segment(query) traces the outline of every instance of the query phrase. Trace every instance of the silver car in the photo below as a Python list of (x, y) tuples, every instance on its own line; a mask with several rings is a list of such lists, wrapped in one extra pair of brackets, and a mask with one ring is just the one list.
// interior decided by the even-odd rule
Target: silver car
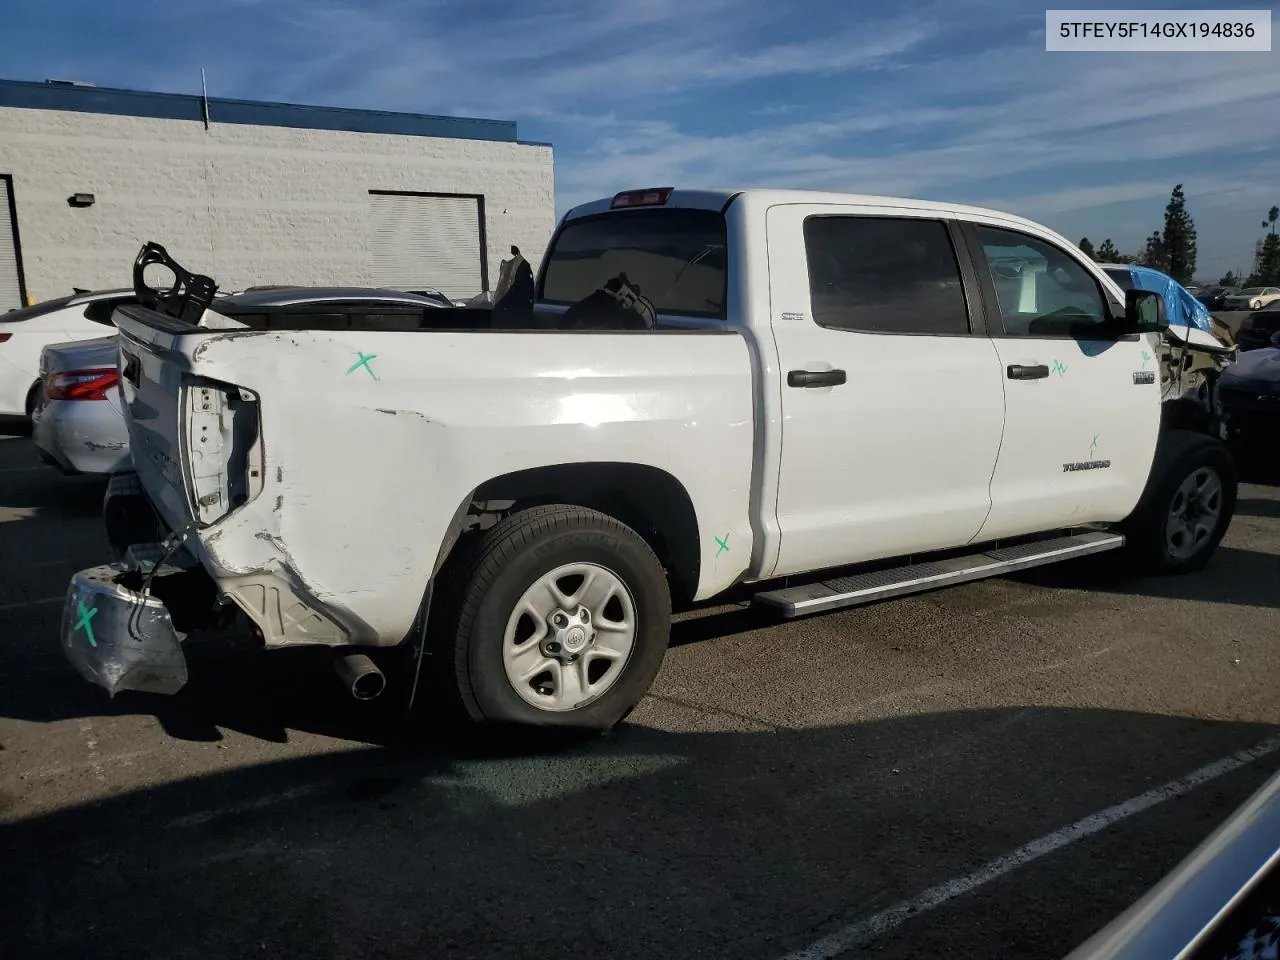
[(42, 351), (39, 372), (43, 388), (33, 408), (33, 438), (44, 459), (69, 474), (108, 474), (131, 468), (127, 428), (123, 417), (119, 387), (117, 335), (92, 340), (49, 346)]
[[(109, 474), (132, 469), (127, 430), (122, 413), (119, 385), (117, 336), (113, 335), (94, 340), (45, 346), (40, 359), (40, 376), (43, 387), (33, 410), (33, 437), (44, 459), (70, 474)], [(399, 326), (425, 309), (452, 308), (450, 300), (434, 291), (408, 292), (371, 288), (262, 287), (219, 298), (215, 303), (217, 313), (255, 328), (324, 329), (381, 328), (389, 324)]]

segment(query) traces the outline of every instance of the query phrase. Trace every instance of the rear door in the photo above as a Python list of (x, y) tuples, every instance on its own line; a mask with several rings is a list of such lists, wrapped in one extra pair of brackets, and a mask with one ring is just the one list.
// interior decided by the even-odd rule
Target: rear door
[(1160, 384), (1154, 337), (1117, 337), (1112, 315), (1124, 309), (1113, 292), (1103, 285), (1078, 253), (1050, 237), (992, 218), (961, 225), (979, 271), (1006, 398), (1005, 430), (991, 487), (992, 509), (980, 537), (985, 540), (1043, 531), (1088, 522), (1119, 521), (1133, 509), (1145, 485), (1159, 432)]
[(777, 507), (780, 541), (777, 575), (966, 544), (980, 531), (990, 507), (989, 485), (998, 454), (1004, 415), (1004, 396), (998, 357), (984, 329), (975, 274), (949, 223), (935, 210), (795, 204), (771, 207), (767, 215), (771, 316), (780, 361), (783, 425)]

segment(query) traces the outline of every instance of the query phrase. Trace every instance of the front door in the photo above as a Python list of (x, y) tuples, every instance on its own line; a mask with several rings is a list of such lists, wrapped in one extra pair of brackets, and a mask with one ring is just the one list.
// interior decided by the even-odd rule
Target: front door
[(1132, 511), (1145, 486), (1159, 430), (1160, 395), (1158, 358), (1153, 336), (1117, 337), (1112, 316), (1123, 308), (1079, 257), (1048, 237), (1012, 228), (995, 219), (961, 226), (980, 273), (1006, 397), (1005, 433), (991, 487), (992, 508), (980, 539), (989, 540), (1086, 523), (1121, 520)]
[(981, 300), (967, 254), (957, 252), (954, 230), (936, 211), (872, 207), (790, 204), (771, 207), (767, 216), (770, 305), (782, 390), (782, 445), (777, 504), (780, 550), (773, 576), (967, 544), (980, 530), (990, 508), (989, 484), (998, 454), (1004, 416), (1004, 390), (998, 356), (970, 308)]

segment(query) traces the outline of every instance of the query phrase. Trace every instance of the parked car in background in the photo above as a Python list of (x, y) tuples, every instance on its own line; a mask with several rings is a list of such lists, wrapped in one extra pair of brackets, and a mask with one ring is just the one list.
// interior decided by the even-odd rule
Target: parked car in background
[[(127, 432), (120, 405), (117, 335), (92, 340), (50, 345), (42, 351), (39, 373), (43, 388), (32, 411), (34, 440), (44, 459), (68, 473), (108, 474), (132, 468)], [(215, 299), (220, 315), (254, 328), (334, 329), (403, 322), (405, 315), (453, 305), (444, 297), (433, 292), (413, 293), (381, 289), (267, 286)]]
[(1243, 289), (1226, 297), (1224, 310), (1259, 310), (1276, 301), (1280, 301), (1280, 287), (1270, 286), (1257, 286)]
[(1246, 352), (1220, 376), (1218, 393), (1229, 437), (1239, 452), (1279, 451), (1275, 449), (1280, 438), (1280, 348), (1270, 346)]
[(1274, 340), (1280, 329), (1280, 301), (1275, 301), (1263, 309), (1254, 311), (1242, 321), (1237, 334), (1237, 340), (1242, 351), (1248, 351), (1275, 345)]
[(1277, 955), (1277, 934), (1280, 930), (1280, 775), (1276, 775), (1235, 811), (1181, 863), (1136, 903), (1068, 956), (1065, 960), (1274, 960)]
[(1232, 286), (1216, 285), (1201, 289), (1195, 292), (1196, 299), (1211, 311), (1226, 310), (1226, 298), (1238, 292), (1239, 288)]
[(32, 411), (33, 438), (44, 460), (69, 474), (108, 474), (131, 468), (127, 427), (122, 415), (118, 366), (118, 336), (111, 336), (46, 347), (41, 355), (40, 375), (43, 388)]
[(116, 289), (90, 292), (79, 292), (0, 315), (0, 416), (30, 416), (40, 394), (40, 357), (45, 345), (101, 337), (112, 324), (112, 314), (117, 306), (137, 301), (133, 289)]

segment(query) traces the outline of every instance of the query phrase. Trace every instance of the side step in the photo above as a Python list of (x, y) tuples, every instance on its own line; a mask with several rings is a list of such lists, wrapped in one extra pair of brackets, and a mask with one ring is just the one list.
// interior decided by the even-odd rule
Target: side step
[(755, 602), (777, 608), (788, 618), (849, 607), (1002, 575), (1029, 568), (1121, 548), (1126, 541), (1122, 535), (1108, 532), (1091, 531), (1009, 547), (995, 547), (977, 554), (919, 563), (824, 581), (762, 592), (754, 596)]

